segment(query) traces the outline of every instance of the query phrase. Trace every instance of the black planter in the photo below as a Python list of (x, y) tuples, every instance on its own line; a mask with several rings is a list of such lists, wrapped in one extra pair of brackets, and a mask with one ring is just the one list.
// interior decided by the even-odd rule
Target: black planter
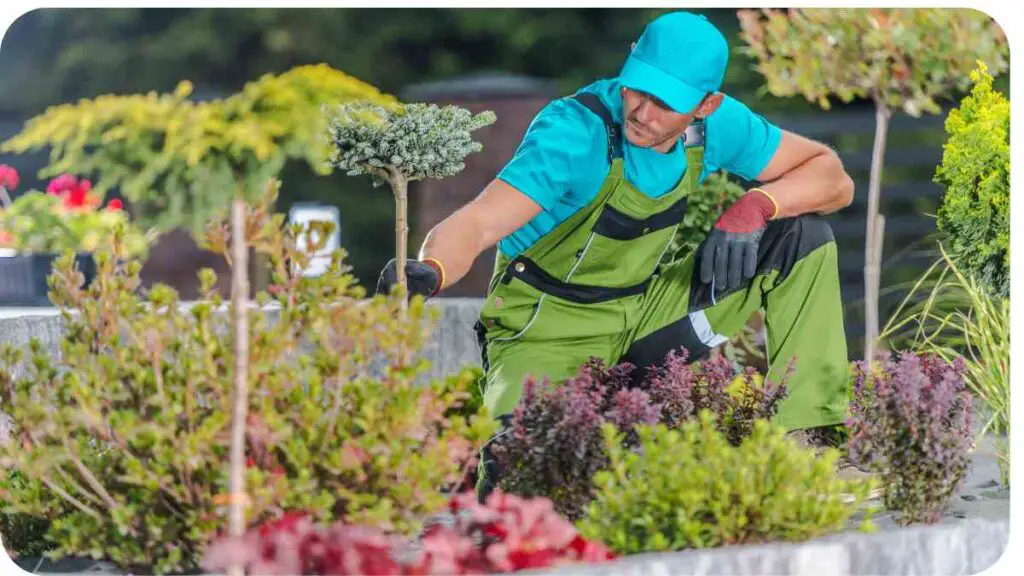
[[(52, 304), (48, 296), (47, 278), (53, 273), (53, 264), (60, 255), (49, 253), (0, 256), (0, 306), (51, 306)], [(75, 256), (77, 269), (84, 275), (86, 287), (91, 283), (96, 273), (95, 262), (91, 254), (83, 253)]]

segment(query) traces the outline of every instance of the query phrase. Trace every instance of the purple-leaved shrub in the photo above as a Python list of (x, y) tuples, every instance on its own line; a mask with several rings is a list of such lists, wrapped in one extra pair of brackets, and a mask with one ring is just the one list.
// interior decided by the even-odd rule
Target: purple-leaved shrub
[(636, 426), (662, 423), (673, 429), (696, 416), (703, 409), (714, 413), (718, 428), (734, 446), (751, 433), (755, 419), (771, 419), (787, 392), (784, 383), (763, 382), (752, 369), (737, 374), (725, 357), (716, 357), (697, 364), (686, 364), (687, 352), (669, 352), (663, 367), (649, 368), (646, 379), (638, 386), (632, 386), (633, 364), (623, 363), (609, 367), (597, 358), (592, 358), (580, 368), (576, 376), (557, 386), (531, 379), (525, 381), (523, 397), (512, 415), (507, 431), (492, 442), (491, 449), (502, 470), (499, 486), (504, 491), (527, 497), (543, 496), (551, 499), (559, 513), (572, 520), (581, 519), (594, 495), (593, 476), (609, 464), (600, 426), (612, 423), (622, 435), (625, 448), (636, 448), (640, 443), (635, 431)]
[(970, 411), (971, 399), (963, 373), (964, 365), (960, 358), (951, 364), (937, 356), (904, 352), (894, 358), (885, 358), (871, 371), (861, 362), (855, 363), (848, 446), (850, 461), (879, 473), (885, 488), (885, 506), (898, 513), (897, 522), (906, 525), (917, 522), (932, 523), (939, 521), (948, 502), (962, 482), (970, 463), (973, 440)]

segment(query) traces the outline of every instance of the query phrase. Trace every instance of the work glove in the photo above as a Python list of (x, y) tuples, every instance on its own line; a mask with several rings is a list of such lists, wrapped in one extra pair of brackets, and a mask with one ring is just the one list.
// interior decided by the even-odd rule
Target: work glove
[[(409, 298), (417, 294), (427, 297), (433, 296), (440, 288), (441, 275), (439, 267), (428, 260), (424, 261), (409, 259), (406, 264), (407, 285)], [(377, 285), (377, 294), (389, 295), (393, 286), (398, 284), (396, 259), (392, 258), (385, 266), (380, 274)]]
[(733, 291), (755, 276), (759, 243), (769, 222), (777, 213), (777, 205), (769, 195), (759, 189), (754, 189), (743, 196), (723, 213), (715, 224), (701, 249), (700, 282), (712, 285), (712, 296), (716, 292)]

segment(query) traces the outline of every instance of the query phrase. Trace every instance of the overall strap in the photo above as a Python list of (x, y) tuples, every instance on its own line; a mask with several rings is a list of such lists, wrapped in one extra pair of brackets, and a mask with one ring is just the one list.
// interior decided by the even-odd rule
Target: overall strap
[(575, 94), (571, 97), (595, 114), (602, 120), (605, 126), (608, 144), (608, 160), (610, 164), (617, 157), (621, 156), (620, 144), (621, 142), (621, 129), (620, 124), (616, 123), (611, 113), (596, 94), (587, 92)]

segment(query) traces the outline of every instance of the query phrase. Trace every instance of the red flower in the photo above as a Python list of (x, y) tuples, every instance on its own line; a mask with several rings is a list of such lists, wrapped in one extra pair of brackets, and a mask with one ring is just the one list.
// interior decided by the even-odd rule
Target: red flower
[(92, 187), (91, 181), (84, 179), (79, 180), (74, 175), (68, 174), (63, 174), (50, 182), (47, 187), (47, 193), (55, 195), (62, 196), (64, 200), (64, 206), (67, 208), (91, 208), (95, 207), (100, 203), (100, 199), (89, 194)]
[(119, 211), (123, 209), (123, 202), (119, 199), (115, 198), (109, 202), (107, 206), (107, 210), (115, 211)]
[(91, 188), (91, 183), (87, 180), (83, 180), (69, 190), (67, 195), (65, 197), (65, 206), (75, 208), (85, 207), (89, 202), (89, 197), (88, 192)]
[(16, 189), (19, 184), (19, 176), (17, 172), (14, 168), (7, 165), (0, 165), (0, 187), (10, 190)]

